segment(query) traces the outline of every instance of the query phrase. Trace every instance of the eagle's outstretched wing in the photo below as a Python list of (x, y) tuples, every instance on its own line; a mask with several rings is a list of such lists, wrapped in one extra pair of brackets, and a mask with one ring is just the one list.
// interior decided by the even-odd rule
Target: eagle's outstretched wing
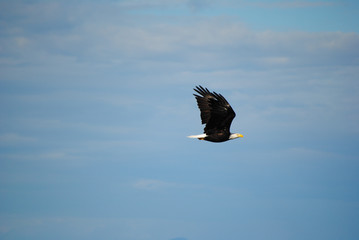
[(194, 90), (200, 95), (194, 94), (197, 101), (197, 104), (200, 110), (201, 116), (202, 124), (206, 124), (205, 129), (204, 127), (204, 132), (209, 134), (215, 131), (221, 130), (225, 130), (230, 131), (230, 126), (233, 120), (236, 115), (232, 108), (225, 98), (222, 95), (215, 92), (211, 92), (206, 88), (201, 87), (203, 86), (197, 86)]

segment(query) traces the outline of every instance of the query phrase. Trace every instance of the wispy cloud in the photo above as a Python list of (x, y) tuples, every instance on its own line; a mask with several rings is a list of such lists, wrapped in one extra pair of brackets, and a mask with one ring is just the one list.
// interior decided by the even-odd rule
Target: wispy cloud
[[(105, 67), (121, 67), (121, 72), (128, 74), (137, 69), (144, 71), (166, 71), (170, 70), (185, 71), (219, 70), (226, 68), (270, 67), (274, 64), (281, 66), (306, 66), (354, 64), (356, 60), (359, 38), (358, 34), (352, 33), (316, 33), (296, 32), (282, 33), (270, 31), (258, 32), (251, 31), (240, 24), (217, 20), (193, 23), (186, 25), (159, 24), (150, 20), (148, 26), (130, 26), (120, 23), (104, 25), (95, 21), (89, 21), (66, 32), (57, 32), (44, 35), (21, 37), (30, 43), (23, 46), (20, 53), (23, 63), (35, 67), (39, 64), (59, 64), (76, 72), (81, 69), (84, 61), (97, 64), (97, 69), (101, 70), (101, 65)], [(10, 47), (6, 52), (11, 55), (15, 54), (17, 47)], [(3, 39), (4, 45), (10, 45), (13, 39)], [(1, 61), (10, 63), (16, 61), (7, 58)], [(123, 70), (127, 67), (127, 71)]]
[(32, 143), (38, 142), (38, 139), (34, 137), (24, 136), (19, 134), (13, 133), (6, 133), (1, 135), (0, 136), (0, 145), (18, 145)]
[(177, 184), (169, 182), (159, 181), (161, 180), (147, 179), (140, 179), (133, 183), (133, 187), (144, 190), (156, 190), (165, 188), (176, 187), (177, 185)]
[[(314, 64), (319, 62), (328, 61), (339, 63), (337, 54), (346, 54), (346, 61), (353, 60), (353, 49), (358, 49), (358, 35), (346, 33), (314, 33), (298, 32), (280, 33), (272, 31), (255, 32), (245, 27), (243, 23), (234, 23), (230, 20), (223, 18), (199, 21), (193, 18), (182, 24), (176, 24), (176, 20), (170, 20), (165, 24), (156, 17), (128, 15), (125, 19), (119, 12), (123, 11), (121, 5), (127, 2), (121, 2), (119, 6), (115, 4), (109, 13), (105, 11), (105, 5), (99, 4), (99, 12), (92, 18), (87, 18), (78, 6), (67, 10), (65, 5), (47, 3), (29, 7), (24, 6), (19, 14), (21, 19), (5, 24), (2, 30), (8, 33), (8, 37), (1, 39), (2, 51), (7, 56), (15, 54), (21, 56), (22, 62), (33, 66), (37, 63), (68, 63), (69, 67), (73, 64), (80, 68), (80, 63), (86, 61), (105, 64), (109, 66), (129, 66), (134, 69), (144, 69), (162, 64), (161, 59), (166, 59), (165, 66), (179, 68), (184, 61), (194, 70), (198, 69), (228, 66), (231, 62), (233, 67), (250, 63), (260, 66), (265, 65), (263, 59), (276, 59), (276, 63), (283, 63), (282, 59), (288, 59), (284, 63), (298, 64)], [(298, 6), (315, 4), (329, 4), (330, 2), (297, 1), (283, 2), (267, 3), (271, 5), (289, 5)], [(1, 62), (14, 63), (14, 59), (6, 57)], [(111, 17), (112, 21), (100, 21), (104, 16)], [(147, 25), (139, 25), (138, 21), (146, 21)], [(58, 14), (52, 14), (57, 11), (61, 12), (61, 19)], [(44, 15), (37, 14), (39, 11), (48, 13)], [(49, 22), (52, 23), (51, 28), (47, 27)], [(144, 4), (140, 1), (132, 4)]]
[(338, 3), (334, 1), (308, 1), (300, 0), (296, 0), (294, 1), (260, 1), (249, 3), (246, 4), (250, 4), (258, 7), (273, 8), (299, 8), (318, 7), (325, 7), (337, 5)]
[(193, 184), (187, 184), (174, 182), (158, 180), (156, 179), (139, 179), (132, 183), (133, 187), (140, 190), (153, 191), (161, 190), (161, 191), (165, 190), (180, 189), (185, 189), (183, 188), (190, 189), (200, 189), (204, 187), (203, 185)]

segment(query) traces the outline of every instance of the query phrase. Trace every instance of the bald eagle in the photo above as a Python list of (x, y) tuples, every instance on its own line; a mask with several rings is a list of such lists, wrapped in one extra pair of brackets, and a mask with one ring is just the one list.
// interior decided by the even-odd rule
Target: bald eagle
[(205, 140), (213, 142), (222, 142), (233, 139), (238, 138), (244, 136), (242, 134), (234, 133), (230, 133), (230, 126), (233, 120), (236, 115), (232, 108), (225, 98), (222, 95), (215, 92), (211, 92), (206, 88), (201, 87), (203, 86), (197, 86), (194, 90), (198, 94), (193, 94), (197, 101), (198, 108), (200, 108), (202, 124), (206, 124), (204, 130), (204, 134), (187, 136), (190, 138), (196, 138), (200, 140)]

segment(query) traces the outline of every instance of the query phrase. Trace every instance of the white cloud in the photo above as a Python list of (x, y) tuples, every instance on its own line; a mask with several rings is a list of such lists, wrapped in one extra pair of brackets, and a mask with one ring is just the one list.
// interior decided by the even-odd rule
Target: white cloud
[[(127, 20), (113, 12), (108, 13), (104, 11), (98, 13), (94, 19), (87, 18), (80, 14), (83, 19), (79, 22), (69, 21), (67, 27), (29, 33), (25, 32), (14, 36), (15, 41), (24, 47), (28, 46), (28, 50), (33, 49), (37, 51), (41, 49), (53, 54), (69, 54), (81, 59), (91, 56), (95, 59), (112, 61), (125, 59), (130, 57), (134, 59), (165, 56), (169, 59), (177, 59), (195, 57), (195, 61), (208, 56), (221, 57), (226, 56), (230, 58), (236, 56), (237, 61), (242, 56), (247, 61), (251, 61), (252, 56), (279, 58), (293, 53), (296, 58), (303, 56), (303, 52), (307, 54), (311, 54), (314, 59), (306, 59), (311, 62), (327, 51), (353, 51), (358, 44), (358, 35), (351, 33), (299, 33), (293, 32), (281, 33), (268, 31), (264, 32), (255, 32), (243, 27), (243, 24), (230, 19), (220, 18), (212, 18), (192, 19), (180, 24), (171, 19), (166, 23), (155, 17), (132, 16), (128, 15)], [(112, 15), (113, 21), (109, 22), (97, 21), (104, 15)], [(71, 16), (78, 15), (79, 9), (75, 8), (66, 13)], [(146, 21), (147, 25), (138, 25), (139, 20)], [(54, 16), (52, 21), (58, 22), (61, 20)], [(46, 23), (37, 22), (40, 27)], [(19, 23), (18, 27), (22, 27), (25, 23)], [(29, 13), (31, 18), (36, 17)], [(65, 11), (61, 5), (60, 10)], [(51, 19), (51, 15), (46, 17)], [(13, 27), (9, 24), (8, 28)]]
[[(56, 9), (62, 14), (47, 14), (38, 18), (38, 10), (22, 8), (26, 13), (24, 19), (4, 26), (12, 37), (1, 39), (2, 50), (5, 56), (14, 56), (2, 59), (2, 62), (17, 63), (20, 59), (25, 69), (29, 64), (33, 69), (42, 66), (37, 72), (43, 72), (45, 68), (51, 70), (78, 72), (88, 64), (93, 64), (93, 69), (116, 68), (121, 71), (161, 73), (169, 71), (173, 72), (214, 71), (240, 69), (284, 68), (291, 67), (331, 65), (338, 66), (349, 64), (357, 64), (357, 60), (359, 45), (359, 35), (355, 33), (346, 33), (338, 32), (326, 33), (258, 31), (253, 31), (237, 20), (224, 17), (190, 17), (184, 22), (179, 17), (154, 16), (123, 14), (123, 4), (146, 5), (145, 1), (126, 1), (113, 5), (86, 5), (84, 10), (78, 6), (69, 9), (64, 5), (59, 4), (47, 6), (37, 6), (43, 11), (53, 13)], [(93, 11), (94, 6), (98, 7), (98, 11), (92, 18), (88, 18), (85, 11)], [(46, 22), (51, 22), (53, 26), (48, 28)], [(162, 5), (164, 1), (158, 1), (155, 5)], [(25, 30), (30, 27), (34, 29), (30, 32)], [(18, 31), (10, 31), (15, 28), (24, 30)], [(25, 19), (32, 19), (30, 23), (26, 23)], [(184, 4), (183, 0), (175, 4)], [(21, 51), (16, 46), (22, 45)]]

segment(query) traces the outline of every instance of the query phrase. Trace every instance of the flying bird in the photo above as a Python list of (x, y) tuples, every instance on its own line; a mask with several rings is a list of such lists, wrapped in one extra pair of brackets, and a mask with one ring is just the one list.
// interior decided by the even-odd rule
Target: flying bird
[(214, 142), (222, 142), (233, 139), (238, 138), (244, 136), (242, 134), (234, 133), (230, 133), (230, 127), (232, 122), (236, 115), (232, 108), (225, 98), (222, 95), (215, 92), (211, 92), (206, 88), (201, 87), (203, 86), (198, 86), (193, 90), (198, 94), (193, 94), (197, 101), (198, 108), (200, 108), (202, 124), (206, 124), (204, 129), (204, 133), (199, 135), (192, 135), (187, 137), (192, 138), (196, 138), (200, 140), (204, 140)]

